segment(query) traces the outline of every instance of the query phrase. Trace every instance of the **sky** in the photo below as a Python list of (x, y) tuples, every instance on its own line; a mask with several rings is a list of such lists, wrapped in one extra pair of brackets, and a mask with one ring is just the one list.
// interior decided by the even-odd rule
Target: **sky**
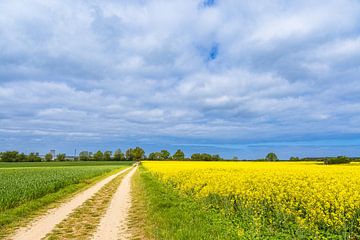
[(48, 1), (2, 0), (0, 4), (0, 151), (11, 150), (46, 153), (51, 149), (70, 154), (84, 150), (125, 150), (129, 147), (142, 146), (148, 153), (166, 148), (172, 152), (181, 147), (188, 156), (197, 152), (217, 153), (226, 158), (254, 159), (263, 157), (270, 151), (276, 152), (280, 158), (314, 156), (360, 155), (360, 2), (356, 0), (271, 0), (248, 1), (228, 0), (131, 0), (74, 0)]

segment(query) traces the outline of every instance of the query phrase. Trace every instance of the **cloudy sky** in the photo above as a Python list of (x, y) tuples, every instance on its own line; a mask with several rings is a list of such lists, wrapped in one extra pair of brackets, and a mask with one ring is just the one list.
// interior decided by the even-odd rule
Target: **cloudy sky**
[(259, 158), (269, 151), (275, 151), (282, 159), (291, 156), (360, 155), (360, 2), (356, 0), (296, 0), (292, 1), (276, 0), (243, 1), (233, 0), (132, 0), (77, 0), (46, 1), (42, 0), (2, 0), (0, 4), (0, 150), (39, 151), (43, 153), (53, 149), (73, 155), (74, 150), (123, 149), (136, 145), (143, 146), (147, 152), (166, 148), (172, 151), (182, 147), (188, 155), (195, 152), (219, 153), (224, 157)]

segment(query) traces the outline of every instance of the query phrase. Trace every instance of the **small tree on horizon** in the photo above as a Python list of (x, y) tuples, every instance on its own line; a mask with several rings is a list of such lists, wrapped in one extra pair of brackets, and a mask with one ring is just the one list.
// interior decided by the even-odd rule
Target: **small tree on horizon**
[(139, 161), (145, 158), (145, 152), (142, 148), (138, 147), (137, 147), (134, 149), (130, 148), (127, 150), (125, 156), (126, 154), (126, 159), (132, 161)]
[(293, 161), (299, 161), (300, 160), (299, 157), (290, 157), (290, 159), (288, 160)]
[(119, 149), (117, 149), (114, 153), (113, 159), (115, 160), (113, 161), (121, 161), (125, 160), (125, 157), (123, 152)]
[(93, 155), (93, 159), (96, 161), (102, 161), (104, 159), (104, 155), (100, 150), (98, 151)]
[(66, 155), (64, 154), (58, 154), (56, 160), (59, 161), (65, 161), (66, 159)]
[(82, 151), (81, 153), (80, 151), (79, 157), (80, 161), (87, 161), (91, 160), (90, 157), (90, 153), (87, 151)]
[(183, 151), (180, 149), (178, 149), (174, 154), (172, 158), (175, 160), (183, 160), (185, 159), (185, 155)]
[(267, 161), (278, 161), (279, 160), (277, 156), (274, 152), (270, 152), (272, 153), (268, 153), (265, 159)]
[(162, 160), (166, 160), (170, 158), (170, 152), (166, 150), (161, 150), (160, 152), (160, 156)]
[(112, 160), (111, 156), (112, 158), (112, 152), (110, 151), (105, 151), (103, 155), (103, 160), (106, 161), (111, 161)]
[(53, 155), (51, 153), (47, 153), (45, 156), (45, 161), (52, 161), (53, 159)]

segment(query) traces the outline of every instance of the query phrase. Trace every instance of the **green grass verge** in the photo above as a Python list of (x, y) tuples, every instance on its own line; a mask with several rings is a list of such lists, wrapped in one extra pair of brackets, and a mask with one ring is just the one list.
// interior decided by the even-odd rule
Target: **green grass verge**
[[(134, 176), (134, 181), (139, 187), (133, 191), (134, 202), (133, 209), (139, 214), (136, 218), (136, 213), (130, 214), (130, 221), (132, 224), (132, 231), (135, 232), (137, 225), (144, 230), (144, 238), (153, 239), (190, 239), (194, 240), (199, 239), (238, 239), (242, 232), (237, 229), (228, 218), (216, 211), (211, 210), (206, 206), (186, 196), (181, 195), (170, 186), (163, 184), (150, 173), (142, 167), (139, 167), (139, 173)], [(145, 219), (135, 223), (141, 215)]]
[(39, 198), (29, 201), (14, 208), (9, 209), (0, 212), (0, 239), (12, 233), (17, 228), (25, 225), (35, 217), (45, 213), (48, 209), (56, 207), (62, 203), (76, 194), (90, 187), (95, 184), (99, 181), (129, 166), (133, 163), (131, 162), (127, 162), (116, 166), (113, 170), (105, 172), (102, 174), (92, 178), (88, 179), (84, 179), (80, 182), (75, 184), (71, 184), (62, 188), (55, 192), (47, 194)]

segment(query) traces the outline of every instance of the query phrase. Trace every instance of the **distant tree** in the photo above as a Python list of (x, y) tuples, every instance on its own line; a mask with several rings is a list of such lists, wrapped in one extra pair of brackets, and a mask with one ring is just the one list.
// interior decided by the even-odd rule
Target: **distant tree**
[(66, 159), (66, 155), (64, 154), (58, 154), (56, 160), (59, 161), (65, 161)]
[(236, 156), (233, 156), (232, 160), (238, 160), (240, 159)]
[(120, 149), (117, 149), (114, 153), (113, 159), (116, 161), (121, 161), (125, 160), (125, 156), (124, 155)]
[(212, 161), (221, 160), (220, 156), (218, 155), (212, 155), (205, 153), (196, 153), (191, 155), (191, 160), (196, 161)]
[(201, 161), (201, 154), (199, 153), (195, 153), (191, 155), (191, 160), (194, 161)]
[(87, 151), (82, 151), (79, 153), (79, 157), (80, 161), (90, 161), (91, 159), (90, 153)]
[(106, 161), (111, 161), (112, 159), (112, 152), (110, 151), (105, 151), (103, 156), (103, 160)]
[(19, 152), (15, 151), (6, 151), (1, 154), (1, 161), (4, 162), (14, 162), (19, 161)]
[(28, 161), (28, 160), (27, 156), (23, 153), (19, 153), (16, 158), (16, 161), (19, 162), (24, 162)]
[(166, 150), (162, 150), (161, 149), (160, 154), (162, 160), (166, 160), (170, 158), (170, 152)]
[(348, 157), (344, 156), (337, 156), (339, 157), (329, 158), (325, 158), (324, 160), (324, 164), (346, 164), (351, 163), (351, 161), (352, 159)]
[(32, 162), (41, 162), (41, 157), (40, 159), (39, 153), (32, 153), (34, 152), (30, 153), (27, 157), (27, 161)]
[(267, 161), (278, 161), (279, 160), (277, 156), (274, 152), (272, 152), (268, 154), (267, 155), (265, 159)]
[(290, 157), (289, 161), (300, 161), (299, 157)]
[(52, 161), (53, 159), (53, 155), (51, 153), (47, 153), (45, 156), (45, 161)]
[(133, 158), (133, 153), (132, 155), (133, 150), (134, 149), (131, 148), (127, 149), (127, 150), (125, 154), (126, 160), (131, 161), (135, 160)]
[(137, 161), (139, 161), (145, 158), (145, 152), (142, 148), (138, 147), (137, 147), (132, 151), (133, 157), (133, 159)]
[(223, 159), (217, 154), (213, 155), (212, 156), (211, 161), (219, 161)]
[(126, 159), (132, 161), (139, 161), (145, 158), (145, 152), (142, 148), (138, 147), (137, 147), (133, 149), (131, 148), (130, 148), (127, 150), (125, 156), (126, 154)]
[(161, 153), (159, 152), (153, 152), (149, 154), (148, 159), (151, 160), (161, 160)]
[(96, 152), (93, 156), (94, 161), (102, 161), (104, 159), (104, 155), (100, 150)]
[(182, 150), (178, 149), (175, 153), (172, 158), (175, 160), (184, 160), (185, 156), (184, 152)]

